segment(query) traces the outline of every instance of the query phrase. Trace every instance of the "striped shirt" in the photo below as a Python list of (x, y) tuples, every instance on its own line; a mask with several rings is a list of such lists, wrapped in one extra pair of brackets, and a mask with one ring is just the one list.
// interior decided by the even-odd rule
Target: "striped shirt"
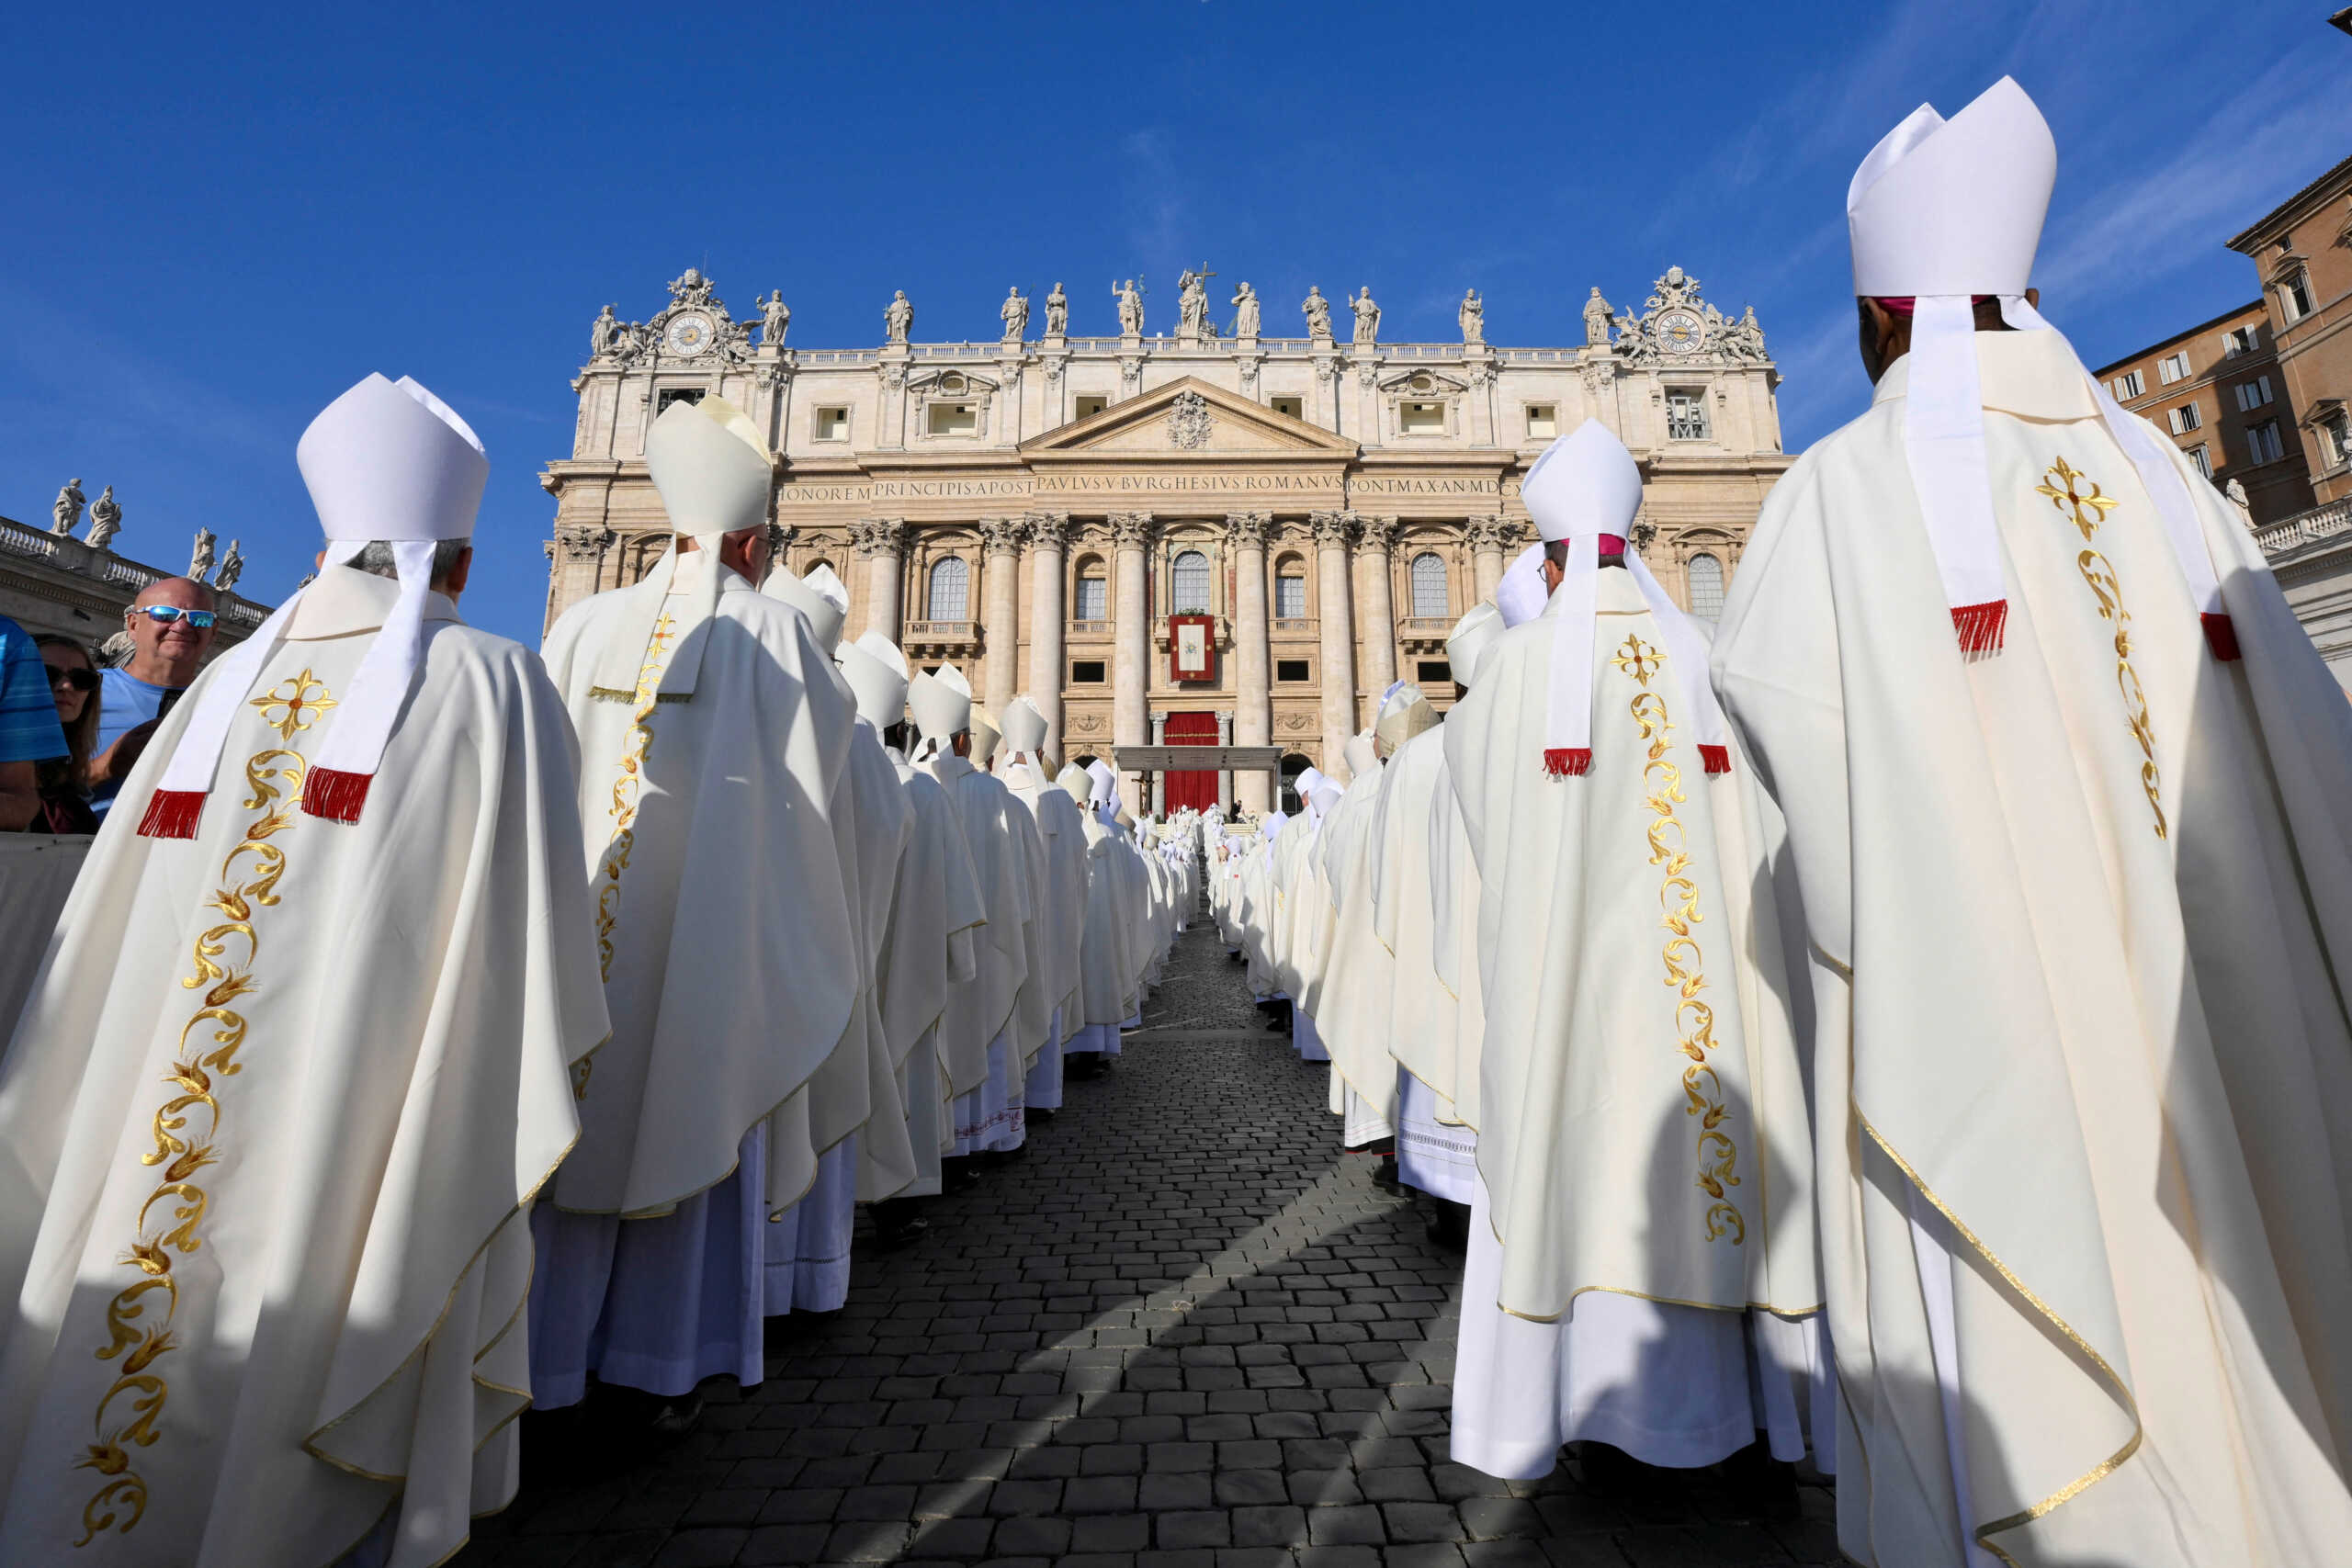
[(68, 749), (50, 691), (45, 665), (30, 636), (6, 616), (0, 616), (0, 762), (38, 761), (68, 755)]

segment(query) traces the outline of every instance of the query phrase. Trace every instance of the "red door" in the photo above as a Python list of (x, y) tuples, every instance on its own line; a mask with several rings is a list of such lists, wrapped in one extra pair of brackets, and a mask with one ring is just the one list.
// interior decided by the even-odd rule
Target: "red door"
[[(1218, 804), (1218, 773), (1213, 769), (1170, 772), (1166, 777), (1165, 800), (1169, 812), (1189, 807), (1204, 810)], [(1166, 716), (1162, 736), (1169, 746), (1218, 744), (1218, 725), (1215, 713), (1170, 713)]]

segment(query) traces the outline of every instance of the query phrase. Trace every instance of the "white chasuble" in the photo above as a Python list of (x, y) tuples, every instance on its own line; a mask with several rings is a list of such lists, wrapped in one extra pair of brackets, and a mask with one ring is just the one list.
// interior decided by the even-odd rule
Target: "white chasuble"
[[(1135, 937), (1122, 918), (1123, 897), (1117, 859), (1120, 850), (1112, 833), (1091, 813), (1081, 812), (1080, 830), (1087, 852), (1088, 880), (1084, 931), (1080, 946), (1081, 991), (1080, 1018), (1088, 1032), (1108, 1029), (1113, 1042), (1128, 1011)], [(1103, 1049), (1100, 1035), (1089, 1033), (1086, 1048)]]
[(1028, 807), (1038, 828), (1048, 862), (1038, 919), (1046, 971), (1043, 985), (1061, 1017), (1056, 1031), (1065, 1036), (1078, 1027), (1082, 998), (1081, 958), (1088, 884), (1088, 849), (1077, 804), (1029, 762), (1010, 764), (1004, 781), (1013, 796)]
[(1374, 831), (1391, 779), (1391, 763), (1356, 778), (1324, 827), (1320, 846), (1329, 913), (1329, 931), (1314, 1007), (1317, 1027), (1332, 1059), (1332, 1072), (1393, 1132), (1396, 1069), (1389, 1050), (1389, 1001), (1396, 959), (1377, 935), (1371, 864), (1377, 851)]
[(1558, 594), (1534, 621), (1501, 635), (1440, 731), (1482, 890), (1478, 948), (1485, 1010), (1476, 1156), (1503, 1252), (1498, 1304), (1523, 1317), (1555, 1318), (1579, 1292), (1599, 1289), (1703, 1308), (1807, 1314), (1821, 1305), (1808, 1192), (1808, 1124), (1771, 906), (1751, 897), (1763, 861), (1747, 772), (1705, 773), (1662, 632), (1628, 571), (1604, 569), (1596, 578), (1589, 773), (1562, 777), (1546, 771), (1544, 752)]
[(447, 599), (428, 599), (417, 684), (384, 752), (360, 820), (345, 826), (300, 810), (305, 773), (400, 590), (390, 581), (330, 565), (305, 593), (231, 725), (192, 840), (139, 836), (134, 830), (218, 665), (165, 719), (92, 852), (0, 1072), (0, 1268), (13, 1309), (0, 1319), (0, 1562), (254, 1568), (331, 1562), (397, 1507), (390, 1561), (401, 1568), (441, 1562), (467, 1540), (469, 1516), (504, 1506), (517, 1477), (514, 1419), (530, 1401), (522, 1313), (533, 1257), (523, 1210), (575, 1140), (573, 1091), (606, 1032), (588, 898), (579, 868), (571, 729), (534, 654), (463, 625)]
[[(745, 1134), (777, 1111), (767, 1151), (771, 1207), (793, 1202), (815, 1178), (807, 1102), (787, 1106), (824, 1065), (847, 1029), (860, 986), (859, 939), (831, 814), (848, 763), (854, 705), (797, 611), (759, 593), (706, 549), (684, 557), (670, 595), (682, 613), (707, 571), (720, 573), (715, 615), (676, 644), (662, 615), (631, 693), (595, 687), (606, 640), (644, 624), (641, 596), (661, 592), (655, 581), (595, 595), (569, 610), (548, 635), (548, 661), (581, 737), (580, 799), (614, 1034), (582, 1101), (582, 1142), (552, 1189), (560, 1209), (637, 1217), (662, 1213), (729, 1176)], [(690, 700), (662, 701), (664, 671), (699, 655)]]
[(1988, 477), (2008, 611), (2000, 651), (1963, 661), (1904, 456), (1907, 359), (1889, 368), (1869, 412), (1806, 454), (1773, 491), (1736, 580), (1714, 656), (1716, 688), (1784, 810), (1812, 946), (1819, 1175), (1835, 1350), (1861, 1459), (1840, 1467), (1840, 1539), (1849, 1553), (1883, 1565), (1958, 1565), (1970, 1539), (2017, 1562), (2296, 1565), (2341, 1561), (2352, 1530), (2344, 1465), (2352, 1438), (2352, 1033), (2336, 978), (2352, 970), (2352, 854), (2341, 812), (2352, 794), (2352, 716), (2234, 512), (2175, 455), (2243, 657), (2223, 660), (2208, 643), (2173, 541), (2134, 465), (2109, 434), (2076, 361), (2053, 333), (1975, 333)]
[(985, 914), (984, 924), (974, 932), (976, 974), (970, 981), (954, 984), (941, 1030), (940, 1057), (950, 1098), (960, 1098), (984, 1087), (989, 1077), (989, 1052), (1011, 1024), (1027, 971), (1027, 925), (1031, 916), (1027, 862), (1006, 811), (1013, 808), (1004, 786), (961, 757), (944, 752), (925, 763), (955, 807), (976, 875)]
[(980, 892), (954, 803), (928, 771), (910, 765), (895, 750), (887, 750), (913, 813), (913, 834), (900, 863), (879, 975), (885, 1035), (897, 1067), (916, 1176), (900, 1192), (907, 1196), (938, 1195), (942, 1189), (942, 1159), (952, 1136), (940, 1055), (940, 1032), (953, 987), (976, 976), (975, 937), (985, 917)]
[(1411, 738), (1388, 760), (1373, 829), (1374, 935), (1390, 957), (1388, 993), (1382, 998), (1385, 1046), (1396, 1062), (1429, 1089), (1440, 1100), (1433, 1120), (1456, 1121), (1456, 998), (1440, 980), (1436, 968), (1430, 827), (1442, 784), (1450, 802), (1451, 785), (1444, 771), (1442, 726)]

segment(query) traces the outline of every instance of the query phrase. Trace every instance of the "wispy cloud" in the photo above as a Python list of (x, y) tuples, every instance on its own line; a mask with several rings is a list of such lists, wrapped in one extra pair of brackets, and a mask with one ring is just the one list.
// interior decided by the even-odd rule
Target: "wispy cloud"
[(2256, 77), (2180, 139), (2180, 152), (2154, 166), (2136, 171), (2076, 202), (2061, 243), (2046, 251), (2036, 276), (2045, 294), (2061, 300), (2086, 291), (2152, 280), (2188, 265), (2310, 179), (2352, 135), (2352, 91), (2346, 88), (2343, 62), (2306, 51), (2281, 60)]

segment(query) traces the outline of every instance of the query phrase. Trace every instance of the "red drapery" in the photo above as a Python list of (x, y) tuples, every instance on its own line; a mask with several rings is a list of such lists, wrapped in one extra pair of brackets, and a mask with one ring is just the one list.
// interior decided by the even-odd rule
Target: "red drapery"
[[(1188, 807), (1205, 809), (1218, 804), (1218, 773), (1212, 769), (1168, 773), (1165, 783), (1165, 804), (1170, 812)], [(1167, 745), (1216, 745), (1218, 740), (1218, 725), (1215, 713), (1168, 713), (1162, 733)]]

